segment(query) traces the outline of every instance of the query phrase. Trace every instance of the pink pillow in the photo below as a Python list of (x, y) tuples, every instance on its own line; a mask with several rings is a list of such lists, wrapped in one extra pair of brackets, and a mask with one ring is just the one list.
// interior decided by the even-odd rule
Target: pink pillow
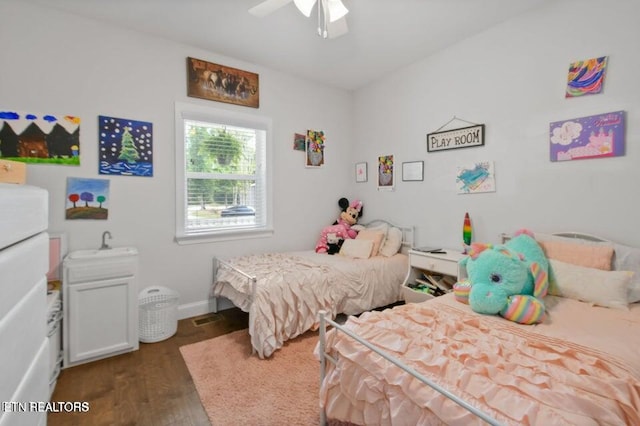
[(575, 265), (580, 266), (608, 271), (611, 270), (612, 261), (614, 250), (612, 246), (602, 246), (578, 244), (556, 241), (541, 241), (540, 244), (548, 258)]
[(373, 245), (371, 253), (371, 256), (377, 256), (379, 251), (380, 246), (385, 235), (382, 231), (378, 231), (365, 229), (358, 233), (356, 239), (369, 240), (373, 241)]

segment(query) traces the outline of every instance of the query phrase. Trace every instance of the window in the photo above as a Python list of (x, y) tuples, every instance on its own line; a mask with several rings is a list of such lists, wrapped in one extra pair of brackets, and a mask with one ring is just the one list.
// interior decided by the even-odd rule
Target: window
[(262, 117), (180, 103), (176, 103), (176, 159), (177, 181), (176, 189), (177, 213), (176, 239), (180, 243), (223, 240), (271, 235), (269, 169), (269, 144), (271, 121)]

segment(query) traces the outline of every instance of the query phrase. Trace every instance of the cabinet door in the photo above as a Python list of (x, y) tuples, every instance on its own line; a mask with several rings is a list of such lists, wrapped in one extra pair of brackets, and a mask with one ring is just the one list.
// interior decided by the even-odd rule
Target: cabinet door
[(79, 363), (84, 360), (94, 359), (132, 350), (138, 348), (138, 331), (137, 306), (135, 294), (134, 277), (124, 277), (112, 279), (69, 285), (67, 302), (68, 306), (67, 326), (69, 349), (68, 347), (69, 364)]

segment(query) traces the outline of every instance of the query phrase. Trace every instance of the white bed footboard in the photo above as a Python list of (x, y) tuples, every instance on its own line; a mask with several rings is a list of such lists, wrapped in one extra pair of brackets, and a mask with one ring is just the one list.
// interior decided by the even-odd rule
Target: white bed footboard
[[(332, 326), (337, 332), (341, 332), (355, 340), (381, 356), (418, 380), (432, 388), (478, 417), (490, 425), (502, 425), (498, 421), (463, 400), (422, 375), (396, 358), (388, 354), (366, 341), (356, 334), (327, 317), (325, 311), (320, 311), (319, 345), (320, 367), (320, 386), (322, 386), (326, 373), (326, 362), (329, 361), (335, 365), (338, 361), (326, 352), (326, 329), (327, 325)], [(320, 422), (323, 426), (327, 424), (327, 415), (325, 410), (321, 407), (320, 416)]]
[[(257, 277), (250, 275), (236, 267), (230, 263), (215, 257), (213, 259), (213, 281), (214, 285), (217, 281), (218, 270), (222, 267), (230, 269), (235, 271), (246, 278), (251, 285), (251, 293), (248, 297), (251, 304), (254, 301), (257, 289)], [(213, 307), (214, 314), (218, 312), (218, 296), (213, 296), (214, 300)]]

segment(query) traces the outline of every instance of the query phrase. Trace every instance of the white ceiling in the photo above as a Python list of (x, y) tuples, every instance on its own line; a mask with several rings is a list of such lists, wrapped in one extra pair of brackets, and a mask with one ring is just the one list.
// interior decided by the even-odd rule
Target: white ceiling
[(20, 0), (62, 10), (75, 14), (176, 41), (343, 89), (357, 89), (397, 69), (422, 59), (437, 51), (512, 17), (547, 3), (552, 0), (342, 0), (350, 11), (347, 17), (350, 32), (336, 39), (323, 39), (316, 35), (315, 7), (310, 19), (304, 17), (292, 2), (263, 18), (254, 17), (247, 11), (263, 0)]

